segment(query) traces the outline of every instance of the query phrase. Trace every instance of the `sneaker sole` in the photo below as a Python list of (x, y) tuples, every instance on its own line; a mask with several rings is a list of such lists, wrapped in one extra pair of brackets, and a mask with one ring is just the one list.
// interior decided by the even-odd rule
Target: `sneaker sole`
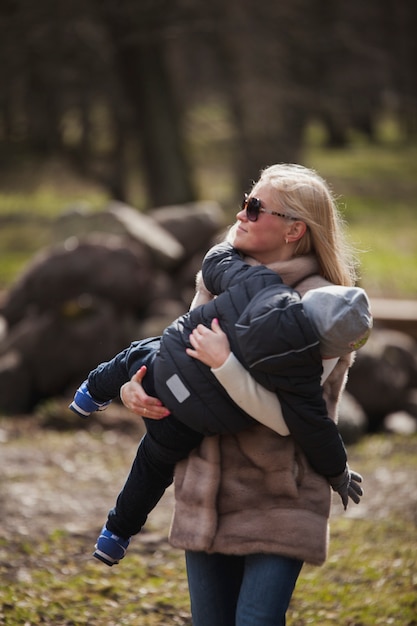
[(112, 566), (119, 563), (119, 560), (115, 559), (113, 559), (108, 555), (100, 550), (96, 550), (93, 554), (93, 558), (94, 557), (101, 561), (109, 566)]

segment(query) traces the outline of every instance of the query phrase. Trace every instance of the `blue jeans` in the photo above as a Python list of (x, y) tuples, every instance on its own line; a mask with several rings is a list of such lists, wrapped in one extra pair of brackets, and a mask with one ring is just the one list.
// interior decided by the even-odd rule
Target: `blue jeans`
[(295, 585), (303, 564), (300, 560), (269, 554), (256, 554), (244, 556), (237, 556), (187, 551), (186, 559), (193, 626), (285, 626), (286, 620), (285, 616)]

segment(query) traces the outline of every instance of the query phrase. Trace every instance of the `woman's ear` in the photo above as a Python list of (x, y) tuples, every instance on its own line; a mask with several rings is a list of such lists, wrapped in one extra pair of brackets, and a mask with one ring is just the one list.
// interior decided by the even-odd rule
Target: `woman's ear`
[(305, 233), (307, 229), (306, 223), (300, 220), (292, 222), (287, 233), (286, 239), (292, 243), (296, 242), (302, 238)]

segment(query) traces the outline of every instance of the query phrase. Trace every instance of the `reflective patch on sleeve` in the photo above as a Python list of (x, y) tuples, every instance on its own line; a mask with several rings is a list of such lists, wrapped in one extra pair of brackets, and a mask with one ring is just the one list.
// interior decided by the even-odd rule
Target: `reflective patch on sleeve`
[(178, 402), (181, 403), (183, 402), (191, 395), (190, 392), (181, 380), (177, 374), (173, 374), (170, 378), (166, 380), (166, 384)]

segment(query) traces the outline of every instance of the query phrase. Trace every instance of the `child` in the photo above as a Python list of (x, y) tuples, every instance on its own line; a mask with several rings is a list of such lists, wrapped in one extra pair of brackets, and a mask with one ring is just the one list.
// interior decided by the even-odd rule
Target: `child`
[(228, 243), (213, 247), (205, 257), (202, 270), (206, 286), (217, 298), (180, 317), (164, 331), (163, 337), (136, 342), (111, 360), (92, 371), (75, 395), (71, 409), (85, 416), (107, 405), (109, 400), (117, 396), (121, 387), (144, 364), (149, 372), (143, 381), (145, 392), (159, 398), (172, 414), (163, 420), (145, 419), (147, 433), (142, 440), (127, 480), (98, 540), (94, 556), (111, 566), (124, 557), (131, 536), (141, 529), (147, 516), (172, 481), (174, 465), (197, 446), (205, 435), (239, 431), (253, 424), (253, 419), (233, 402), (206, 365), (188, 356), (189, 335), (198, 324), (209, 326), (216, 317), (229, 339), (232, 351), (258, 382), (278, 394), (287, 427), (316, 471), (326, 477), (334, 490), (338, 491), (346, 508), (349, 496), (358, 503), (362, 493), (360, 476), (349, 470), (344, 446), (334, 422), (328, 417), (321, 386), (322, 357), (335, 358), (359, 348), (369, 336), (372, 320), (366, 295), (362, 289), (331, 286), (309, 291), (302, 300), (297, 292), (284, 285), (276, 273), (263, 266), (248, 266)]

